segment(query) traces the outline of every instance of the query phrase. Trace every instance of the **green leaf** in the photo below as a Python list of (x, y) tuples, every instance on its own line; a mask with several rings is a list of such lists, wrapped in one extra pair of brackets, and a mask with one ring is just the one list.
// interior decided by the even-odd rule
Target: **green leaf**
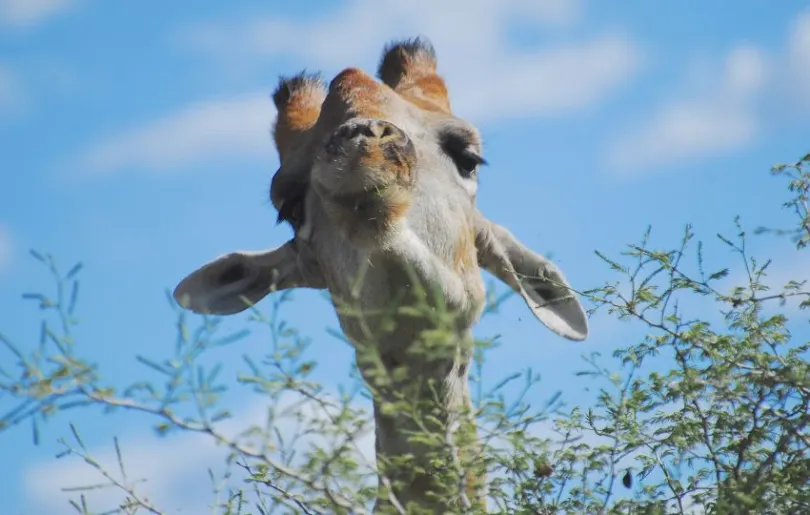
[(70, 316), (74, 313), (76, 305), (77, 305), (79, 289), (79, 285), (78, 281), (74, 281), (72, 284), (70, 297), (67, 312)]
[(40, 437), (38, 425), (36, 418), (32, 417), (31, 419), (32, 423), (32, 438), (35, 446), (38, 446), (40, 442)]
[(725, 268), (710, 275), (708, 279), (709, 280), (715, 280), (720, 279), (729, 275), (729, 269)]
[(71, 268), (68, 272), (65, 277), (66, 281), (71, 279), (81, 271), (83, 267), (83, 263), (79, 262)]
[(84, 450), (86, 450), (85, 446), (76, 428), (72, 422), (69, 425), (69, 426), (76, 441), (82, 448)]
[(136, 356), (136, 360), (149, 367), (156, 371), (165, 375), (172, 375), (172, 372), (168, 370), (162, 366), (142, 356)]
[(222, 411), (217, 413), (213, 416), (211, 418), (211, 422), (217, 422), (226, 419), (231, 418), (231, 414), (228, 410), (224, 410)]
[(216, 340), (212, 344), (212, 346), (225, 346), (235, 342), (242, 339), (250, 334), (250, 330), (244, 329), (237, 332)]

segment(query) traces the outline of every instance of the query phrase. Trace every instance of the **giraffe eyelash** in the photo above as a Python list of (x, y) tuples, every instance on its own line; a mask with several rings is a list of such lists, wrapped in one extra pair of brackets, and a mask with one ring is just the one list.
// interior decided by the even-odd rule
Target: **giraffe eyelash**
[(441, 146), (444, 152), (453, 160), (462, 176), (468, 178), (473, 176), (478, 166), (487, 164), (487, 161), (479, 154), (472, 149), (473, 146), (467, 136), (448, 131), (441, 139)]
[(466, 149), (459, 152), (450, 153), (450, 157), (453, 159), (461, 174), (465, 177), (471, 177), (480, 165), (486, 165), (487, 161), (481, 156), (469, 149)]

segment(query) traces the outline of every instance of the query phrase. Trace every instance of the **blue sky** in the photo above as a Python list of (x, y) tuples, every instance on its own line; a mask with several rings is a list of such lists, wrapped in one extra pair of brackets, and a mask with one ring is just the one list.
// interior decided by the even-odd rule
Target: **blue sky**
[[(496, 0), (381, 2), (358, 0), (270, 6), (270, 2), (103, 2), (95, 0), (0, 0), (0, 313), (0, 331), (28, 349), (38, 340), (39, 312), (19, 294), (50, 286), (41, 267), (27, 254), (30, 248), (53, 253), (64, 266), (83, 260), (80, 347), (117, 384), (126, 384), (143, 372), (133, 356), (167, 357), (172, 349), (174, 317), (163, 294), (194, 268), (225, 251), (274, 247), (290, 237), (287, 227), (276, 227), (266, 192), (278, 161), (268, 134), (275, 113), (269, 96), (278, 75), (319, 68), (327, 77), (350, 65), (373, 71), (383, 45), (393, 39), (423, 34), (434, 42), (456, 113), (480, 125), (490, 166), (482, 174), (478, 203), (485, 215), (507, 226), (534, 250), (551, 253), (575, 287), (589, 289), (612, 277), (592, 252), (597, 249), (614, 256), (652, 224), (655, 243), (675, 245), (685, 223), (692, 222), (699, 237), (710, 241), (717, 232), (731, 233), (735, 214), (751, 227), (790, 220), (778, 207), (785, 197), (784, 185), (767, 174), (772, 163), (796, 160), (810, 150), (810, 10), (805, 2), (707, 1), (610, 3), (579, 0)], [(91, 446), (109, 452), (113, 434), (145, 456), (195, 454), (195, 441), (163, 443), (150, 435), (146, 418), (86, 411), (63, 414), (42, 430), (42, 446), (32, 447), (28, 426), (0, 434), (0, 494), (8, 513), (69, 513), (57, 487), (70, 485), (83, 466), (54, 465), (55, 439), (67, 434), (67, 421), (76, 421)], [(585, 398), (583, 381), (572, 376), (583, 353), (627, 344), (635, 329), (601, 318), (592, 321), (592, 338), (578, 345), (558, 338), (532, 319), (523, 302), (512, 297), (498, 316), (485, 319), (477, 329), (481, 336), (500, 334), (503, 346), (492, 354), (488, 373), (496, 379), (530, 365), (542, 374), (549, 394), (562, 387), (570, 404)], [(299, 292), (285, 312), (290, 322), (304, 327), (325, 366), (319, 376), (330, 383), (345, 375), (352, 354), (324, 330), (337, 325), (328, 305), (316, 292)], [(755, 253), (774, 258), (778, 278), (807, 273), (786, 242), (761, 236), (751, 243)], [(217, 355), (234, 371), (243, 352), (261, 355), (261, 335)], [(719, 246), (711, 246), (717, 265), (729, 264), (730, 255)], [(233, 398), (235, 411), (250, 409), (241, 398)], [(204, 469), (197, 467), (200, 484), (207, 486)], [(243, 316), (225, 322), (239, 328)], [(169, 504), (182, 501), (163, 491)]]

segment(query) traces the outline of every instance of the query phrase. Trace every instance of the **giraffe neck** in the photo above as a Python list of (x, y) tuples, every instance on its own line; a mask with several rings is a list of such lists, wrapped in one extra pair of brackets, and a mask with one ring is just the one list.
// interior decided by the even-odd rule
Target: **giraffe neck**
[(409, 502), (432, 513), (458, 513), (464, 505), (483, 506), (484, 472), (480, 468), (479, 444), (477, 439), (468, 382), (468, 374), (471, 361), (471, 345), (458, 344), (452, 359), (448, 357), (431, 360), (412, 360), (407, 366), (390, 356), (382, 356), (382, 361), (387, 373), (378, 375), (368, 373), (370, 368), (361, 366), (374, 398), (377, 464), (380, 475), (379, 498), (374, 512), (387, 512), (383, 507), (391, 507), (391, 494), (407, 510)]

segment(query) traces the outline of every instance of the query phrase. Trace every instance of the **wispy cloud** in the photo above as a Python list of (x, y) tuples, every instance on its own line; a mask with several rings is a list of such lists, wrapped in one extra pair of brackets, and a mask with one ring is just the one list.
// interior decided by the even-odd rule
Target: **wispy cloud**
[(605, 99), (623, 85), (636, 72), (639, 61), (639, 51), (630, 39), (620, 34), (609, 34), (587, 41), (529, 53), (504, 53), (483, 64), (487, 77), (483, 77), (479, 70), (463, 66), (468, 63), (459, 56), (447, 73), (455, 106), (458, 113), (478, 123), (492, 122), (497, 120), (559, 115), (586, 109)]
[[(133, 481), (147, 481), (137, 486), (135, 491), (162, 509), (174, 511), (181, 507), (184, 513), (208, 513), (207, 504), (213, 499), (206, 471), (209, 467), (218, 470), (225, 456), (225, 451), (203, 435), (186, 435), (167, 436), (164, 440), (119, 438), (122, 452), (122, 458), (128, 478)], [(69, 504), (69, 500), (78, 500), (78, 493), (65, 492), (61, 489), (109, 483), (99, 471), (78, 458), (67, 456), (61, 459), (32, 465), (25, 473), (25, 486), (28, 496), (28, 508), (33, 513), (67, 514), (76, 512)], [(88, 505), (95, 513), (119, 507), (125, 496), (122, 491), (112, 487), (85, 493)], [(116, 452), (113, 445), (109, 444), (90, 449), (90, 456), (108, 473), (121, 480)], [(204, 492), (196, 496), (182, 495), (191, 483)]]
[(646, 120), (622, 134), (613, 142), (609, 152), (609, 159), (612, 165), (625, 172), (646, 170), (687, 159), (702, 157), (735, 148), (749, 141), (756, 135), (757, 123), (754, 103), (763, 86), (766, 64), (763, 56), (756, 48), (740, 47), (733, 50), (726, 59), (722, 74), (708, 81), (711, 85), (705, 90), (690, 98), (671, 100), (661, 106)]
[[(212, 469), (219, 476), (227, 451), (216, 447), (211, 440), (200, 435), (181, 435), (160, 440), (120, 441), (125, 469), (130, 480), (143, 481), (134, 491), (142, 498), (148, 498), (153, 505), (168, 512), (199, 513), (210, 512), (209, 504), (214, 500), (213, 487), (208, 477), (207, 469)], [(34, 513), (50, 513), (56, 515), (75, 513), (68, 501), (78, 499), (78, 494), (61, 489), (108, 483), (98, 471), (81, 460), (69, 456), (59, 460), (35, 465), (26, 470), (25, 485), (27, 493), (27, 507)], [(122, 491), (114, 488), (104, 488), (85, 493), (88, 505), (93, 510), (99, 512), (112, 509), (120, 505), (126, 496)], [(103, 469), (119, 479), (117, 456), (112, 444), (90, 449), (91, 456)], [(196, 495), (189, 492), (193, 487), (197, 490)]]
[[(406, 4), (352, 0), (337, 11), (304, 21), (275, 18), (255, 18), (233, 22), (218, 22), (187, 27), (179, 37), (184, 46), (207, 56), (231, 62), (244, 58), (266, 61), (268, 57), (284, 58), (300, 63), (300, 67), (319, 68), (330, 74), (352, 64), (374, 68), (383, 44), (392, 39), (423, 34), (432, 40), (439, 54), (441, 71), (448, 80), (455, 111), (475, 122), (490, 122), (507, 118), (553, 115), (587, 108), (604, 99), (629, 79), (638, 69), (639, 52), (634, 43), (623, 34), (607, 33), (584, 40), (532, 50), (518, 50), (509, 42), (508, 29), (515, 20), (540, 26), (564, 27), (578, 20), (581, 5), (576, 0), (510, 1), (474, 0), (473, 4), (419, 0)], [(268, 97), (268, 92), (189, 106), (92, 146), (80, 159), (80, 167), (98, 174), (128, 168), (167, 170), (207, 161), (212, 157), (259, 157), (272, 153), (269, 130), (275, 111)], [(466, 12), (464, 22), (459, 24), (458, 12)]]
[(233, 98), (212, 100), (189, 105), (160, 119), (126, 130), (121, 134), (98, 142), (86, 150), (77, 160), (76, 167), (84, 173), (97, 174), (117, 171), (124, 168), (163, 171), (206, 162), (213, 158), (232, 157), (247, 158), (269, 156), (272, 150), (270, 128), (275, 111), (267, 91)]
[[(503, 51), (508, 26), (517, 20), (539, 26), (566, 26), (578, 20), (582, 8), (577, 0), (484, 0), (435, 2), (430, 0), (414, 0), (408, 3), (376, 2), (372, 0), (347, 0), (331, 11), (327, 10), (306, 20), (281, 18), (269, 15), (252, 17), (229, 22), (220, 20), (192, 25), (179, 32), (178, 39), (183, 46), (208, 56), (225, 58), (288, 55), (298, 57), (309, 66), (332, 68), (346, 66), (351, 62), (375, 60), (381, 44), (392, 38), (420, 34), (430, 37), (441, 49), (442, 55), (451, 58), (498, 54)], [(465, 14), (464, 23), (459, 23), (461, 8)]]
[(786, 65), (788, 78), (785, 82), (791, 89), (791, 96), (805, 109), (810, 109), (810, 9), (806, 9), (796, 17), (789, 32), (788, 43), (787, 61)]
[(677, 95), (661, 104), (645, 119), (636, 125), (628, 128), (611, 142), (608, 151), (608, 162), (623, 174), (639, 173), (676, 163), (717, 155), (736, 149), (754, 140), (771, 116), (763, 106), (769, 103), (787, 102), (792, 107), (810, 107), (810, 94), (807, 85), (810, 80), (810, 9), (798, 15), (789, 31), (786, 43), (781, 52), (769, 53), (754, 45), (738, 45), (729, 52), (721, 66), (706, 67), (699, 76), (704, 86), (688, 95)]
[(20, 27), (28, 27), (36, 24), (52, 16), (65, 11), (77, 4), (76, 0), (0, 0), (0, 25)]
[[(283, 56), (293, 58), (304, 66), (324, 69), (332, 73), (345, 66), (361, 64), (374, 67), (382, 45), (390, 40), (417, 35), (429, 37), (438, 50), (440, 70), (448, 81), (455, 111), (477, 122), (493, 121), (500, 118), (528, 117), (587, 108), (606, 97), (636, 72), (639, 64), (639, 49), (626, 35), (613, 33), (599, 34), (590, 38), (536, 49), (519, 49), (510, 40), (510, 30), (516, 21), (542, 28), (550, 26), (562, 29), (577, 22), (581, 13), (581, 3), (571, 0), (475, 0), (471, 2), (418, 0), (406, 4), (351, 0), (339, 11), (304, 21), (277, 18), (253, 19), (240, 22), (201, 24), (185, 29), (180, 38), (184, 46), (208, 56), (224, 59)], [(465, 12), (463, 23), (459, 23), (459, 12)]]

